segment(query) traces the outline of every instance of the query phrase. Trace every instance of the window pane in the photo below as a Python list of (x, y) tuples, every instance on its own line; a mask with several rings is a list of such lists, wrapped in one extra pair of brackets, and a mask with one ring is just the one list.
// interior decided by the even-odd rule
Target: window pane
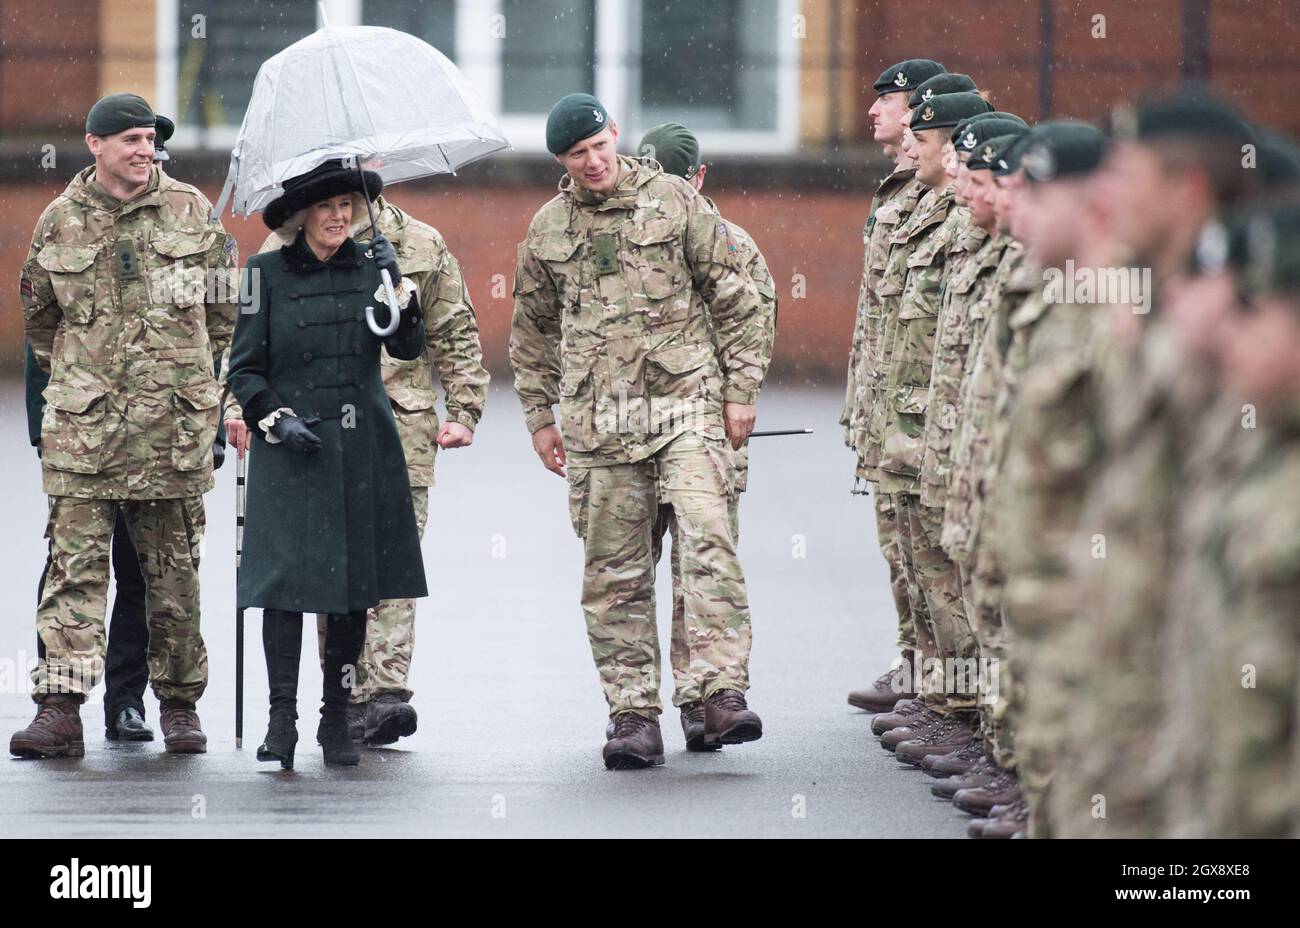
[(409, 33), (432, 45), (449, 58), (455, 61), (455, 22), (456, 0), (363, 0), (363, 12), (362, 21), (364, 25), (385, 26)]
[(595, 0), (503, 0), (501, 8), (505, 16), (506, 35), (502, 51), (502, 104), (505, 113), (546, 113), (559, 97), (576, 92), (594, 92)]
[(648, 126), (668, 121), (682, 122), (693, 129), (774, 130), (777, 126), (777, 68), (778, 0), (643, 0), (641, 27), (641, 122)]
[[(316, 29), (316, 4), (310, 0), (225, 0), (217, 5), (208, 0), (178, 0), (178, 113), (174, 115), (178, 123), (205, 126), (240, 125), (258, 68), (265, 60)], [(206, 38), (194, 38), (194, 15), (204, 15)]]

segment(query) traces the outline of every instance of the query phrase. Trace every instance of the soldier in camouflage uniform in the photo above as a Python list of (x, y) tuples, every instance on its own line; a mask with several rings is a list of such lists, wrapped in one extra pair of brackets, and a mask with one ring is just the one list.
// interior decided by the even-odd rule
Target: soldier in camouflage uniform
[(1200, 94), (1186, 91), (1115, 111), (1115, 135), (1097, 182), (1112, 211), (1114, 234), (1131, 250), (1135, 266), (1150, 268), (1152, 291), (1142, 295), (1149, 312), (1124, 314), (1126, 324), (1108, 337), (1098, 376), (1102, 462), (1094, 471), (1077, 529), (1091, 543), (1079, 546), (1073, 563), (1078, 611), (1070, 633), (1053, 642), (1056, 663), (1070, 665), (1072, 694), (1045, 803), (1046, 824), (1055, 836), (1146, 836), (1161, 833), (1161, 795), (1150, 777), (1151, 748), (1162, 722), (1159, 670), (1166, 656), (1168, 583), (1180, 552), (1173, 530), (1175, 507), (1191, 451), (1204, 437), (1206, 412), (1216, 395), (1213, 373), (1182, 349), (1173, 337), (1165, 306), (1166, 295), (1185, 278), (1199, 229), (1247, 190), (1257, 173), (1242, 168), (1241, 151), (1252, 135), (1233, 110)]
[(880, 491), (894, 494), (900, 548), (913, 602), (924, 602), (929, 626), (916, 628), (925, 662), (922, 722), (885, 733), (881, 743), (906, 762), (918, 765), (925, 756), (958, 750), (973, 736), (964, 719), (974, 704), (972, 694), (954, 692), (944, 671), (944, 660), (969, 657), (974, 648), (961, 604), (960, 586), (955, 569), (938, 544), (942, 512), (920, 503), (924, 433), (933, 362), (935, 335), (949, 249), (969, 221), (969, 213), (953, 205), (954, 189), (942, 166), (942, 150), (957, 122), (992, 107), (974, 92), (935, 95), (912, 110), (906, 143), (917, 163), (917, 179), (929, 188), (908, 220), (894, 230), (881, 291), (885, 298), (878, 366), (885, 373), (870, 429), (870, 439), (880, 441)]
[(1169, 310), (1186, 350), (1207, 352), (1222, 371), (1222, 397), (1204, 418), (1205, 432), (1187, 463), (1188, 481), (1177, 505), (1176, 533), (1182, 552), (1172, 584), (1162, 677), (1165, 708), (1150, 767), (1154, 785), (1165, 789), (1160, 835), (1174, 837), (1300, 837), (1300, 698), (1300, 632), (1294, 618), (1300, 594), (1300, 326), (1300, 204), (1291, 193), (1290, 202), (1247, 210), (1237, 220), (1202, 237), (1202, 277), (1171, 298)]
[[(845, 430), (845, 444), (857, 454), (855, 484), (878, 481), (878, 448), (866, 442), (867, 426), (876, 397), (879, 372), (869, 363), (877, 356), (882, 306), (880, 287), (893, 230), (909, 216), (926, 189), (915, 178), (915, 164), (903, 150), (903, 120), (909, 98), (926, 80), (945, 71), (941, 64), (927, 59), (908, 59), (884, 70), (873, 86), (878, 97), (870, 109), (874, 138), (894, 164), (894, 170), (877, 185), (863, 232), (864, 260), (848, 369), (844, 410), (839, 421)], [(919, 651), (905, 571), (899, 555), (892, 497), (875, 487), (875, 512), (878, 540), (889, 569), (891, 591), (898, 619), (897, 639), (904, 658), (901, 666), (886, 671), (869, 686), (848, 693), (849, 704), (874, 713), (888, 710), (900, 700), (914, 698), (909, 661)]]
[(207, 660), (200, 630), (198, 563), (204, 528), (202, 494), (212, 487), (212, 448), (219, 420), (215, 363), (232, 337), (236, 288), (229, 276), (236, 266), (234, 240), (212, 221), (210, 204), (197, 189), (169, 178), (153, 161), (154, 115), (146, 101), (134, 95), (107, 96), (93, 107), (87, 119), (87, 143), (95, 159), (40, 216), (21, 276), (21, 296), (27, 337), (40, 367), (50, 373), (42, 431), (44, 489), (49, 496), (50, 565), (36, 623), (47, 654), (33, 672), (38, 713), (30, 726), (11, 737), (10, 752), (25, 757), (80, 756), (85, 752), (78, 707), (102, 676), (110, 540), (118, 512), (123, 513), (144, 574), (150, 631), (149, 666), (168, 752), (203, 752), (207, 745), (194, 707), (207, 682)]
[[(567, 171), (558, 194), (535, 215), (519, 251), (510, 350), (515, 382), (535, 449), (547, 469), (562, 475), (567, 463), (572, 521), (585, 546), (583, 608), (593, 653), (615, 728), (602, 753), (608, 769), (662, 765), (658, 644), (654, 613), (653, 531), (660, 503), (672, 504), (684, 544), (681, 567), (692, 672), (703, 682), (706, 742), (740, 743), (761, 737), (761, 720), (746, 704), (750, 634), (748, 601), (728, 515), (734, 489), (728, 441), (737, 450), (753, 428), (756, 397), (770, 361), (772, 321), (754, 283), (740, 266), (735, 238), (710, 204), (682, 179), (666, 174), (653, 159), (636, 160), (616, 155), (617, 130), (596, 98), (577, 93), (559, 100), (547, 120), (547, 145)], [(560, 402), (561, 429), (557, 429), (551, 407)]]
[[(679, 708), (688, 752), (720, 750), (722, 742), (706, 743), (704, 739), (704, 708), (701, 679), (691, 671), (689, 641), (685, 619), (685, 597), (681, 573), (681, 541), (677, 522), (671, 505), (661, 505), (654, 537), (656, 548), (652, 556), (657, 564), (665, 532), (672, 536), (671, 566), (673, 602), (670, 660), (674, 681), (673, 704)], [(640, 156), (655, 159), (666, 172), (687, 180), (699, 192), (702, 188), (708, 169), (700, 160), (698, 139), (686, 127), (673, 123), (667, 123), (649, 130), (636, 148)], [(745, 230), (730, 221), (728, 227), (736, 244), (740, 265), (754, 282), (765, 304), (764, 315), (775, 326), (777, 311), (776, 289), (763, 255)], [(729, 501), (729, 517), (733, 538), (738, 543), (739, 536), (738, 513), (739, 495), (747, 489), (748, 463), (748, 442), (732, 454), (734, 491)], [(768, 334), (769, 342), (776, 336), (773, 331)], [(711, 199), (705, 201), (716, 208)]]
[[(396, 360), (385, 350), (381, 352), (381, 373), (401, 438), (421, 539), (427, 523), (429, 490), (433, 486), (436, 450), (469, 446), (485, 403), (490, 374), (484, 369), (475, 313), (460, 267), (436, 229), (415, 219), (380, 195), (373, 201), (374, 216), (380, 232), (397, 248), (399, 265), (418, 293), (429, 351), (413, 361)], [(414, 733), (419, 719), (410, 702), (409, 673), (414, 644), (415, 600), (384, 601), (368, 614), (365, 643), (350, 698), (349, 727), (355, 740), (371, 744), (387, 744)], [(224, 415), (232, 434), (239, 433), (241, 452), (248, 444), (239, 404), (231, 402)], [(354, 221), (352, 236), (358, 243), (371, 240), (370, 220), (363, 214)], [(440, 424), (436, 409), (435, 369), (446, 396), (447, 421)], [(289, 242), (273, 232), (260, 247), (262, 252), (277, 249)], [(325, 616), (318, 616), (318, 641), (323, 649)]]

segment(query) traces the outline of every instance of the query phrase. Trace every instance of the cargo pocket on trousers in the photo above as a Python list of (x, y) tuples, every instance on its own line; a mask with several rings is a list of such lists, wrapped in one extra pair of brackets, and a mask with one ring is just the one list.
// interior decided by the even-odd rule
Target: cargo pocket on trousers
[(577, 467), (570, 465), (568, 470), (569, 492), (569, 511), (572, 524), (576, 534), (580, 538), (585, 539), (587, 524), (587, 515), (589, 503), (590, 479), (590, 469), (585, 467)]
[(184, 471), (196, 470), (203, 466), (210, 455), (217, 428), (219, 411), (219, 389), (215, 380), (177, 387), (173, 394), (173, 415), (175, 427), (172, 451), (172, 463), (177, 470)]

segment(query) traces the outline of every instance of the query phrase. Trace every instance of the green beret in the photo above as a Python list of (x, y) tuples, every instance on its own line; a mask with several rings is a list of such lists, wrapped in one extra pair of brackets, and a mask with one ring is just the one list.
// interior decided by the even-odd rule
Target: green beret
[(166, 161), (171, 159), (165, 148), (166, 141), (170, 139), (176, 129), (173, 121), (167, 117), (160, 115), (156, 115), (156, 132), (154, 144), (156, 161)]
[(665, 172), (688, 179), (693, 176), (700, 165), (699, 143), (694, 134), (683, 125), (676, 123), (664, 123), (649, 130), (637, 146), (637, 156), (650, 157), (658, 161)]
[(1092, 124), (1077, 121), (1057, 120), (1038, 124), (1028, 135), (1020, 161), (1029, 180), (1039, 182), (1084, 176), (1096, 169), (1102, 160), (1105, 144), (1105, 134)]
[[(1011, 113), (994, 110), (986, 113), (978, 113), (959, 122), (952, 131), (950, 138), (956, 147), (959, 140), (969, 126), (975, 123), (988, 120), (1000, 120), (1011, 123), (1028, 131), (1029, 126), (1020, 116)], [(993, 133), (993, 135), (1005, 134), (1008, 130)]]
[(908, 59), (884, 70), (872, 87), (878, 95), (904, 91), (911, 92), (928, 79), (946, 70), (942, 64), (929, 59)]
[(155, 126), (155, 116), (149, 103), (137, 94), (117, 93), (105, 96), (94, 104), (88, 114), (86, 124), (86, 133), (99, 136), (110, 136), (129, 129)]
[(977, 90), (977, 86), (969, 76), (964, 74), (944, 72), (936, 75), (926, 80), (915, 89), (910, 96), (908, 102), (909, 108), (914, 109), (922, 103), (927, 102), (937, 95), (961, 92), (973, 92)]
[(1252, 142), (1253, 135), (1248, 124), (1234, 109), (1197, 87), (1189, 87), (1168, 95), (1150, 98), (1117, 107), (1111, 114), (1108, 127), (1110, 135), (1118, 139), (1151, 142), (1172, 135), (1220, 139), (1239, 145)]
[(952, 136), (953, 147), (959, 152), (973, 153), (990, 140), (997, 137), (1007, 135), (1019, 135), (1029, 131), (1028, 127), (1017, 117), (1011, 117), (1007, 114), (994, 112), (980, 115), (987, 118), (972, 117), (959, 123)]
[(938, 95), (911, 112), (910, 128), (914, 134), (918, 131), (943, 128), (952, 129), (960, 121), (978, 113), (990, 112), (994, 109), (984, 98), (973, 92), (960, 92)]
[[(1003, 177), (1014, 173), (1020, 166), (1020, 160), (1025, 148), (1030, 133), (1021, 133), (1013, 135), (1000, 136), (990, 140), (986, 143), (985, 149), (981, 149), (979, 160), (983, 165), (976, 164), (976, 158), (972, 157), (967, 165), (970, 170), (981, 166), (990, 170), (994, 177)], [(990, 145), (993, 149), (991, 158), (987, 149)]]
[(577, 93), (562, 97), (549, 112), (546, 125), (546, 142), (548, 150), (554, 154), (562, 154), (578, 142), (598, 133), (610, 123), (608, 113), (600, 102), (591, 94)]

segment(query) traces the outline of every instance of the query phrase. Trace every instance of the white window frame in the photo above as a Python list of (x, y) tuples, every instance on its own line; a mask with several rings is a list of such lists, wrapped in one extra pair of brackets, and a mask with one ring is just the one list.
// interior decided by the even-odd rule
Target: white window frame
[[(545, 153), (545, 114), (502, 114), (502, 42), (491, 35), (492, 18), (501, 12), (501, 0), (456, 0), (456, 62), (490, 111), (497, 114), (499, 123), (516, 152)], [(702, 130), (697, 133), (706, 158), (718, 154), (773, 154), (794, 152), (799, 144), (799, 45), (791, 29), (784, 25), (777, 28), (776, 68), (777, 114), (775, 130)], [(639, 45), (640, 3), (627, 0), (595, 0), (596, 37), (595, 93), (618, 119), (621, 113), (637, 113), (639, 86), (634, 86), (634, 70), (622, 66)], [(180, 0), (155, 0), (156, 50), (155, 110), (168, 115), (175, 114), (178, 102), (179, 61), (176, 24)], [(178, 124), (172, 144), (178, 148), (231, 149), (237, 138), (239, 126), (223, 126), (203, 129), (190, 124)], [(363, 0), (326, 0), (327, 17), (333, 26), (361, 23)], [(620, 123), (620, 150), (629, 151), (650, 126), (642, 126), (635, 115)], [(801, 6), (799, 0), (778, 0), (778, 16), (783, 24), (792, 23)]]

